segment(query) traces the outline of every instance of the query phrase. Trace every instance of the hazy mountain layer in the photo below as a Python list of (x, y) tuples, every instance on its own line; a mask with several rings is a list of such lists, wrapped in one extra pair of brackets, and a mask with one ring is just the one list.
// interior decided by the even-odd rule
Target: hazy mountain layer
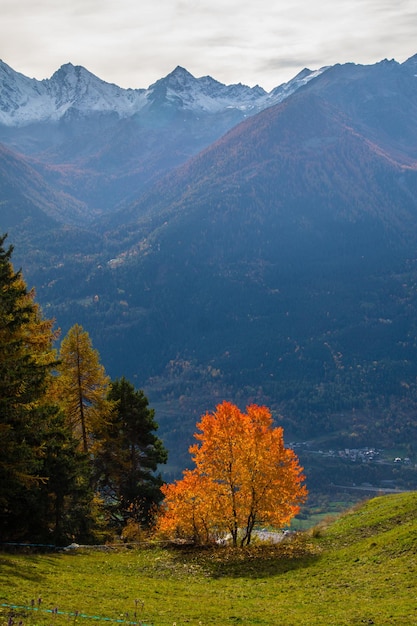
[[(417, 96), (416, 57), (402, 64), (385, 61), (373, 66), (342, 65), (302, 74), (274, 100), (259, 88), (225, 87), (208, 78), (196, 79), (180, 68), (136, 97), (148, 99), (149, 106), (130, 114), (73, 110), (58, 121), (1, 128), (1, 138), (25, 156), (4, 152), (6, 180), (20, 180), (14, 200), (23, 218), (18, 228), (5, 213), (5, 222), (17, 246), (16, 254), (48, 315), (54, 315), (64, 330), (79, 321), (90, 333), (111, 376), (125, 375), (147, 391), (176, 464), (186, 449), (199, 415), (224, 399), (268, 404), (280, 418), (291, 438), (327, 436), (340, 442), (386, 445), (409, 442), (416, 435), (417, 319)], [(51, 198), (50, 208), (33, 199), (36, 185)], [(204, 89), (219, 104), (203, 111)], [(60, 203), (63, 189), (77, 200), (64, 209)], [(23, 219), (32, 210), (32, 244)], [(236, 92), (240, 103), (232, 108), (221, 105)], [(64, 66), (60, 71), (85, 77), (84, 71)], [(193, 108), (198, 81), (199, 113)]]
[(163, 174), (182, 163), (208, 145), (241, 120), (283, 99), (321, 73), (305, 70), (289, 82), (276, 88), (269, 94), (259, 87), (252, 88), (242, 85), (225, 85), (209, 77), (195, 78), (183, 68), (179, 67), (146, 89), (124, 89), (101, 80), (82, 67), (68, 63), (55, 72), (51, 78), (40, 81), (25, 77), (0, 61), (0, 140), (11, 149), (30, 157), (33, 165), (50, 185), (86, 204), (83, 214), (73, 214), (68, 207), (68, 221), (88, 222), (98, 213), (112, 211), (117, 204), (129, 202)]

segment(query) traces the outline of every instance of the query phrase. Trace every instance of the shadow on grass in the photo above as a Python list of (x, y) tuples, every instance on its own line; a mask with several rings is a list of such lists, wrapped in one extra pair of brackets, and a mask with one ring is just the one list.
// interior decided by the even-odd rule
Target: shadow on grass
[[(45, 574), (40, 571), (36, 568), (36, 555), (31, 554), (26, 563), (21, 557), (20, 555), (18, 559), (13, 559), (13, 557), (8, 555), (0, 554), (0, 587), (3, 581), (9, 581), (13, 578), (19, 578), (23, 580), (32, 581), (38, 583), (45, 579)], [(42, 568), (45, 568), (48, 564), (51, 568), (58, 565), (57, 560), (60, 555), (51, 555), (46, 559), (44, 555), (42, 557)]]
[(171, 547), (170, 549), (176, 561), (184, 565), (197, 566), (208, 576), (215, 578), (251, 578), (255, 579), (282, 574), (292, 570), (308, 567), (314, 563), (320, 557), (320, 552), (316, 545), (305, 537), (301, 536), (290, 539), (277, 544), (259, 544), (242, 548), (222, 547), (195, 547), (189, 546), (178, 548)]

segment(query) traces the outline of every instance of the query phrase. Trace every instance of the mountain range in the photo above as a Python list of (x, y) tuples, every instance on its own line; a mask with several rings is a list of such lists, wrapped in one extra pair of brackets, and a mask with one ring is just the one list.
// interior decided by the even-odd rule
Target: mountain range
[(147, 89), (124, 89), (102, 81), (80, 66), (64, 65), (49, 79), (41, 81), (30, 79), (15, 72), (4, 63), (0, 61), (0, 140), (10, 148), (29, 157), (37, 170), (49, 184), (85, 203), (84, 222), (101, 211), (112, 210), (119, 203), (128, 202), (163, 174), (183, 162), (216, 139), (238, 122), (281, 100), (314, 77), (316, 73), (305, 70), (288, 83), (277, 88), (268, 94), (260, 87), (250, 88), (240, 84), (227, 86), (207, 77), (197, 79), (180, 66)]
[(15, 257), (49, 318), (54, 316), (64, 332), (77, 321), (88, 330), (111, 377), (125, 375), (147, 392), (176, 466), (182, 464), (199, 416), (223, 400), (268, 404), (291, 438), (326, 438), (341, 444), (408, 445), (417, 433), (417, 55), (403, 63), (385, 60), (369, 67), (350, 63), (304, 72), (268, 93), (259, 87), (225, 86), (209, 77), (196, 78), (180, 67), (147, 89), (127, 90), (105, 83), (80, 66), (64, 65), (49, 79), (36, 82), (0, 63), (0, 149), (1, 229), (15, 246)]

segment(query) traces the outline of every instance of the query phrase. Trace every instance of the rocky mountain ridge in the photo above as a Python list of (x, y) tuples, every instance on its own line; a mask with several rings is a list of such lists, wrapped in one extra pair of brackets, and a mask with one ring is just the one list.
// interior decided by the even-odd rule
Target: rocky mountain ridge
[(25, 77), (0, 61), (0, 142), (16, 153), (16, 158), (23, 159), (44, 179), (45, 185), (73, 198), (75, 205), (85, 209), (72, 211), (70, 203), (64, 203), (68, 210), (66, 215), (58, 208), (54, 216), (57, 220), (82, 225), (91, 221), (96, 215), (113, 211), (120, 205), (127, 205), (160, 177), (209, 145), (242, 120), (285, 98), (321, 73), (305, 70), (292, 80), (268, 94), (259, 87), (251, 88), (240, 84), (227, 86), (209, 77), (195, 78), (183, 68), (179, 67), (146, 89), (124, 89), (101, 80), (82, 67), (68, 63), (55, 72), (51, 78), (39, 81)]
[(5, 63), (0, 60), (0, 124), (7, 126), (22, 126), (35, 123), (60, 120), (72, 110), (76, 110), (86, 115), (97, 113), (113, 113), (124, 119), (137, 114), (156, 103), (169, 105), (194, 112), (208, 112), (215, 113), (228, 108), (232, 108), (253, 113), (277, 103), (325, 69), (314, 72), (306, 69), (289, 82), (274, 89), (269, 94), (258, 86), (251, 88), (241, 84), (225, 85), (207, 76), (198, 79), (179, 65), (167, 76), (160, 79), (146, 89), (124, 89), (100, 79), (81, 66), (75, 66), (70, 63), (61, 66), (50, 78), (39, 81), (16, 72)]

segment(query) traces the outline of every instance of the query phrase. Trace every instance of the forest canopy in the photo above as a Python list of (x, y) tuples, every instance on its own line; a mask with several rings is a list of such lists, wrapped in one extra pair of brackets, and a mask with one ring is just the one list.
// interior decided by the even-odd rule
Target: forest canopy
[(3, 452), (0, 457), (0, 532), (3, 541), (41, 541), (61, 544), (74, 540), (87, 542), (103, 540), (121, 532), (132, 518), (141, 529), (151, 525), (156, 507), (162, 500), (162, 479), (157, 473), (158, 465), (167, 461), (167, 451), (155, 433), (158, 425), (142, 391), (136, 389), (125, 379), (113, 381), (108, 377), (88, 334), (79, 324), (74, 325), (63, 339), (59, 351), (54, 347), (59, 334), (54, 328), (54, 320), (44, 319), (33, 290), (28, 290), (21, 271), (15, 271), (11, 260), (13, 247), (5, 245), (6, 236), (0, 237), (0, 432)]

